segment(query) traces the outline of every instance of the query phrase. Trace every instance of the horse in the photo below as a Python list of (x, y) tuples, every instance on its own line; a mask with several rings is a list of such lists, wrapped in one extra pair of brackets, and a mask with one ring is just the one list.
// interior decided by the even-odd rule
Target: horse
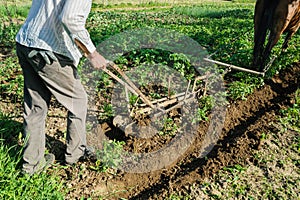
[[(282, 46), (282, 51), (285, 51), (287, 49), (289, 41), (299, 28), (300, 24), (300, 0), (257, 0), (255, 5), (254, 20), (254, 40), (253, 59), (252, 63), (253, 67), (257, 68), (262, 72), (265, 68), (266, 63), (269, 58), (272, 49), (277, 43), (283, 33), (286, 33), (286, 36)], [(265, 46), (267, 34), (268, 36), (268, 40)]]

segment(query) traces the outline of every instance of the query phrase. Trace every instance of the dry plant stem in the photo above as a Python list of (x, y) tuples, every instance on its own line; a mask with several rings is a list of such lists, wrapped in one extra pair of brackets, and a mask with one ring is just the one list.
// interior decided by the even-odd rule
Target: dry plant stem
[[(175, 98), (176, 98), (180, 97), (179, 98), (187, 93), (185, 92), (181, 92), (183, 93), (180, 93), (159, 99), (152, 101), (150, 102), (153, 104), (159, 103), (164, 101), (171, 100)], [(197, 81), (206, 79), (210, 76), (208, 75), (202, 75), (204, 76), (200, 76), (196, 77), (193, 85), (192, 92), (190, 93), (195, 94), (202, 90), (200, 89), (196, 91), (195, 92), (196, 87), (196, 83)], [(138, 106), (143, 107), (147, 106), (147, 104), (141, 104)]]
[(174, 109), (177, 108), (178, 108), (183, 105), (183, 104), (188, 102), (194, 99), (195, 99), (195, 94), (191, 93), (190, 93), (187, 98), (178, 102), (178, 103), (171, 107), (158, 113), (154, 114), (154, 117), (152, 118), (156, 119), (162, 115), (169, 112)]
[(191, 82), (191, 80), (189, 80), (187, 88), (185, 93), (184, 100), (186, 99), (188, 92)]
[(127, 108), (129, 113), (130, 113), (130, 102), (129, 98), (128, 89), (129, 88), (125, 87), (125, 92), (127, 104)]
[[(184, 95), (186, 93), (183, 92), (175, 95), (173, 95), (168, 98), (169, 97), (166, 97), (159, 99), (151, 101), (152, 104), (156, 104), (161, 102), (173, 99)], [(147, 104), (141, 104), (138, 106), (143, 107), (147, 106)]]
[[(159, 107), (166, 107), (168, 106), (176, 103), (177, 104), (165, 110), (159, 110), (161, 111), (153, 116), (157, 117), (161, 116), (161, 114), (165, 114), (166, 113), (176, 108), (177, 108), (182, 105), (182, 104), (187, 102), (195, 98), (195, 94), (197, 93), (190, 93), (185, 96), (183, 92), (182, 95), (178, 97), (165, 101), (159, 104)], [(148, 108), (139, 109), (134, 112), (138, 113), (137, 112), (141, 114), (148, 113), (150, 113), (152, 110), (152, 108), (146, 107)], [(158, 113), (162, 113), (160, 114)]]
[(196, 88), (196, 85), (197, 81), (203, 80), (207, 80), (209, 78), (210, 74), (208, 73), (205, 75), (196, 77), (194, 81), (193, 88), (192, 87), (192, 92), (194, 92)]
[(203, 96), (206, 96), (207, 91), (208, 79), (207, 81), (208, 77), (207, 76), (204, 86)]
[[(135, 102), (133, 107), (137, 107), (137, 104), (140, 99), (139, 96)], [(131, 117), (132, 116), (133, 116), (135, 111), (137, 110), (131, 109), (130, 113), (129, 111)], [(145, 103), (145, 105), (146, 105), (146, 104)]]
[(168, 98), (170, 98), (170, 92), (171, 80), (171, 76), (169, 76), (168, 81)]
[[(177, 100), (179, 99), (174, 98), (173, 99), (166, 101), (163, 102), (159, 104), (159, 107), (165, 107), (171, 104), (173, 104), (179, 101)], [(135, 112), (137, 112), (142, 114), (145, 113), (149, 113), (152, 109), (153, 108), (145, 107), (147, 108), (139, 109)]]

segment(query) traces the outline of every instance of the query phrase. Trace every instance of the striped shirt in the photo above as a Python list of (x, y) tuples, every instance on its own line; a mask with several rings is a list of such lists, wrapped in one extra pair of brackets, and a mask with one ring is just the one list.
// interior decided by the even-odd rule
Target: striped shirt
[(82, 43), (90, 53), (94, 52), (96, 49), (90, 38), (90, 36), (85, 27), (86, 20), (91, 8), (92, 0), (32, 0), (32, 5), (26, 20), (16, 36), (16, 42), (17, 42), (25, 46), (47, 50), (66, 56), (73, 60), (75, 65), (78, 64), (82, 54), (75, 43), (75, 39)]

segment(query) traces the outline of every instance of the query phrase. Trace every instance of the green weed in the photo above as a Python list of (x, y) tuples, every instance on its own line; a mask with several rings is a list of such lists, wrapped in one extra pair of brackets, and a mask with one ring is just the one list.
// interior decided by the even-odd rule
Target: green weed
[(207, 121), (209, 113), (211, 110), (215, 105), (215, 99), (211, 96), (204, 96), (206, 97), (202, 97), (199, 101), (199, 108), (197, 110), (197, 117), (196, 121)]
[(107, 141), (103, 141), (103, 149), (97, 151), (97, 156), (98, 160), (96, 162), (94, 166), (90, 166), (91, 169), (98, 171), (105, 172), (109, 169), (117, 169), (117, 167), (121, 164), (122, 160), (123, 152), (123, 145), (126, 143), (122, 141), (109, 140)]
[(178, 130), (178, 126), (175, 121), (172, 118), (166, 117), (161, 121), (163, 121), (162, 124), (162, 128), (159, 132), (158, 134), (162, 136), (165, 135), (167, 135), (174, 136)]
[(228, 96), (233, 99), (235, 100), (239, 99), (246, 100), (248, 95), (253, 93), (253, 91), (263, 85), (263, 78), (247, 74), (248, 73), (239, 72), (234, 75), (236, 81), (232, 81), (232, 82), (228, 84)]
[(14, 5), (12, 4), (1, 5), (1, 2), (0, 5), (0, 16), (3, 20), (8, 21), (12, 19), (13, 17), (14, 19), (25, 18), (27, 16), (30, 8), (31, 7), (27, 5), (21, 6), (17, 6), (15, 3)]
[(241, 172), (245, 170), (245, 168), (240, 165), (236, 164), (238, 165), (224, 167), (223, 170), (228, 171), (232, 172), (230, 173), (237, 172)]
[(104, 113), (107, 114), (105, 115), (109, 117), (113, 116), (114, 113), (113, 112), (112, 105), (108, 103), (104, 103), (103, 107), (104, 111)]
[(2, 97), (6, 96), (19, 101), (22, 99), (23, 93), (23, 77), (20, 66), (17, 62), (17, 61), (16, 57), (12, 56), (2, 61), (0, 61), (0, 87), (1, 95)]
[(13, 48), (15, 45), (15, 37), (17, 33), (20, 28), (20, 25), (15, 23), (11, 23), (8, 25), (4, 24), (6, 23), (1, 23), (0, 26), (0, 44), (7, 48)]
[(281, 114), (284, 115), (279, 119), (282, 125), (284, 126), (285, 130), (290, 129), (298, 131), (300, 131), (300, 89), (298, 89), (295, 94), (295, 104), (293, 104), (293, 106), (283, 110), (281, 110)]

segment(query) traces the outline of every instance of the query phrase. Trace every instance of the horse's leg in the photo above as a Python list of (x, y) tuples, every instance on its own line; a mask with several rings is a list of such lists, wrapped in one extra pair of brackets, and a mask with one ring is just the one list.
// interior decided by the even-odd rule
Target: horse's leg
[[(262, 66), (265, 67), (267, 60), (268, 60), (272, 50), (279, 40), (281, 35), (288, 25), (288, 19), (287, 21), (288, 11), (288, 2), (284, 1), (279, 1), (278, 6), (274, 8), (273, 13), (274, 11), (273, 15), (270, 30), (269, 39), (268, 37), (268, 42), (264, 51), (263, 56)], [(263, 70), (263, 68), (260, 69)]]
[(271, 31), (269, 37), (268, 42), (266, 46), (265, 50), (263, 54), (262, 63), (260, 70), (264, 70), (265, 65), (267, 64), (267, 60), (268, 60), (271, 53), (272, 49), (277, 43), (280, 38), (280, 36), (282, 32), (283, 31)]
[(268, 18), (266, 14), (267, 6), (267, 0), (257, 0), (255, 7), (254, 24), (254, 44), (253, 55), (253, 59), (252, 63), (253, 67), (257, 67), (261, 61), (262, 52), (263, 52), (266, 35), (268, 27)]
[(286, 36), (285, 39), (285, 40), (282, 46), (282, 52), (285, 52), (288, 47), (288, 44), (294, 34), (294, 32), (290, 31), (288, 31)]

